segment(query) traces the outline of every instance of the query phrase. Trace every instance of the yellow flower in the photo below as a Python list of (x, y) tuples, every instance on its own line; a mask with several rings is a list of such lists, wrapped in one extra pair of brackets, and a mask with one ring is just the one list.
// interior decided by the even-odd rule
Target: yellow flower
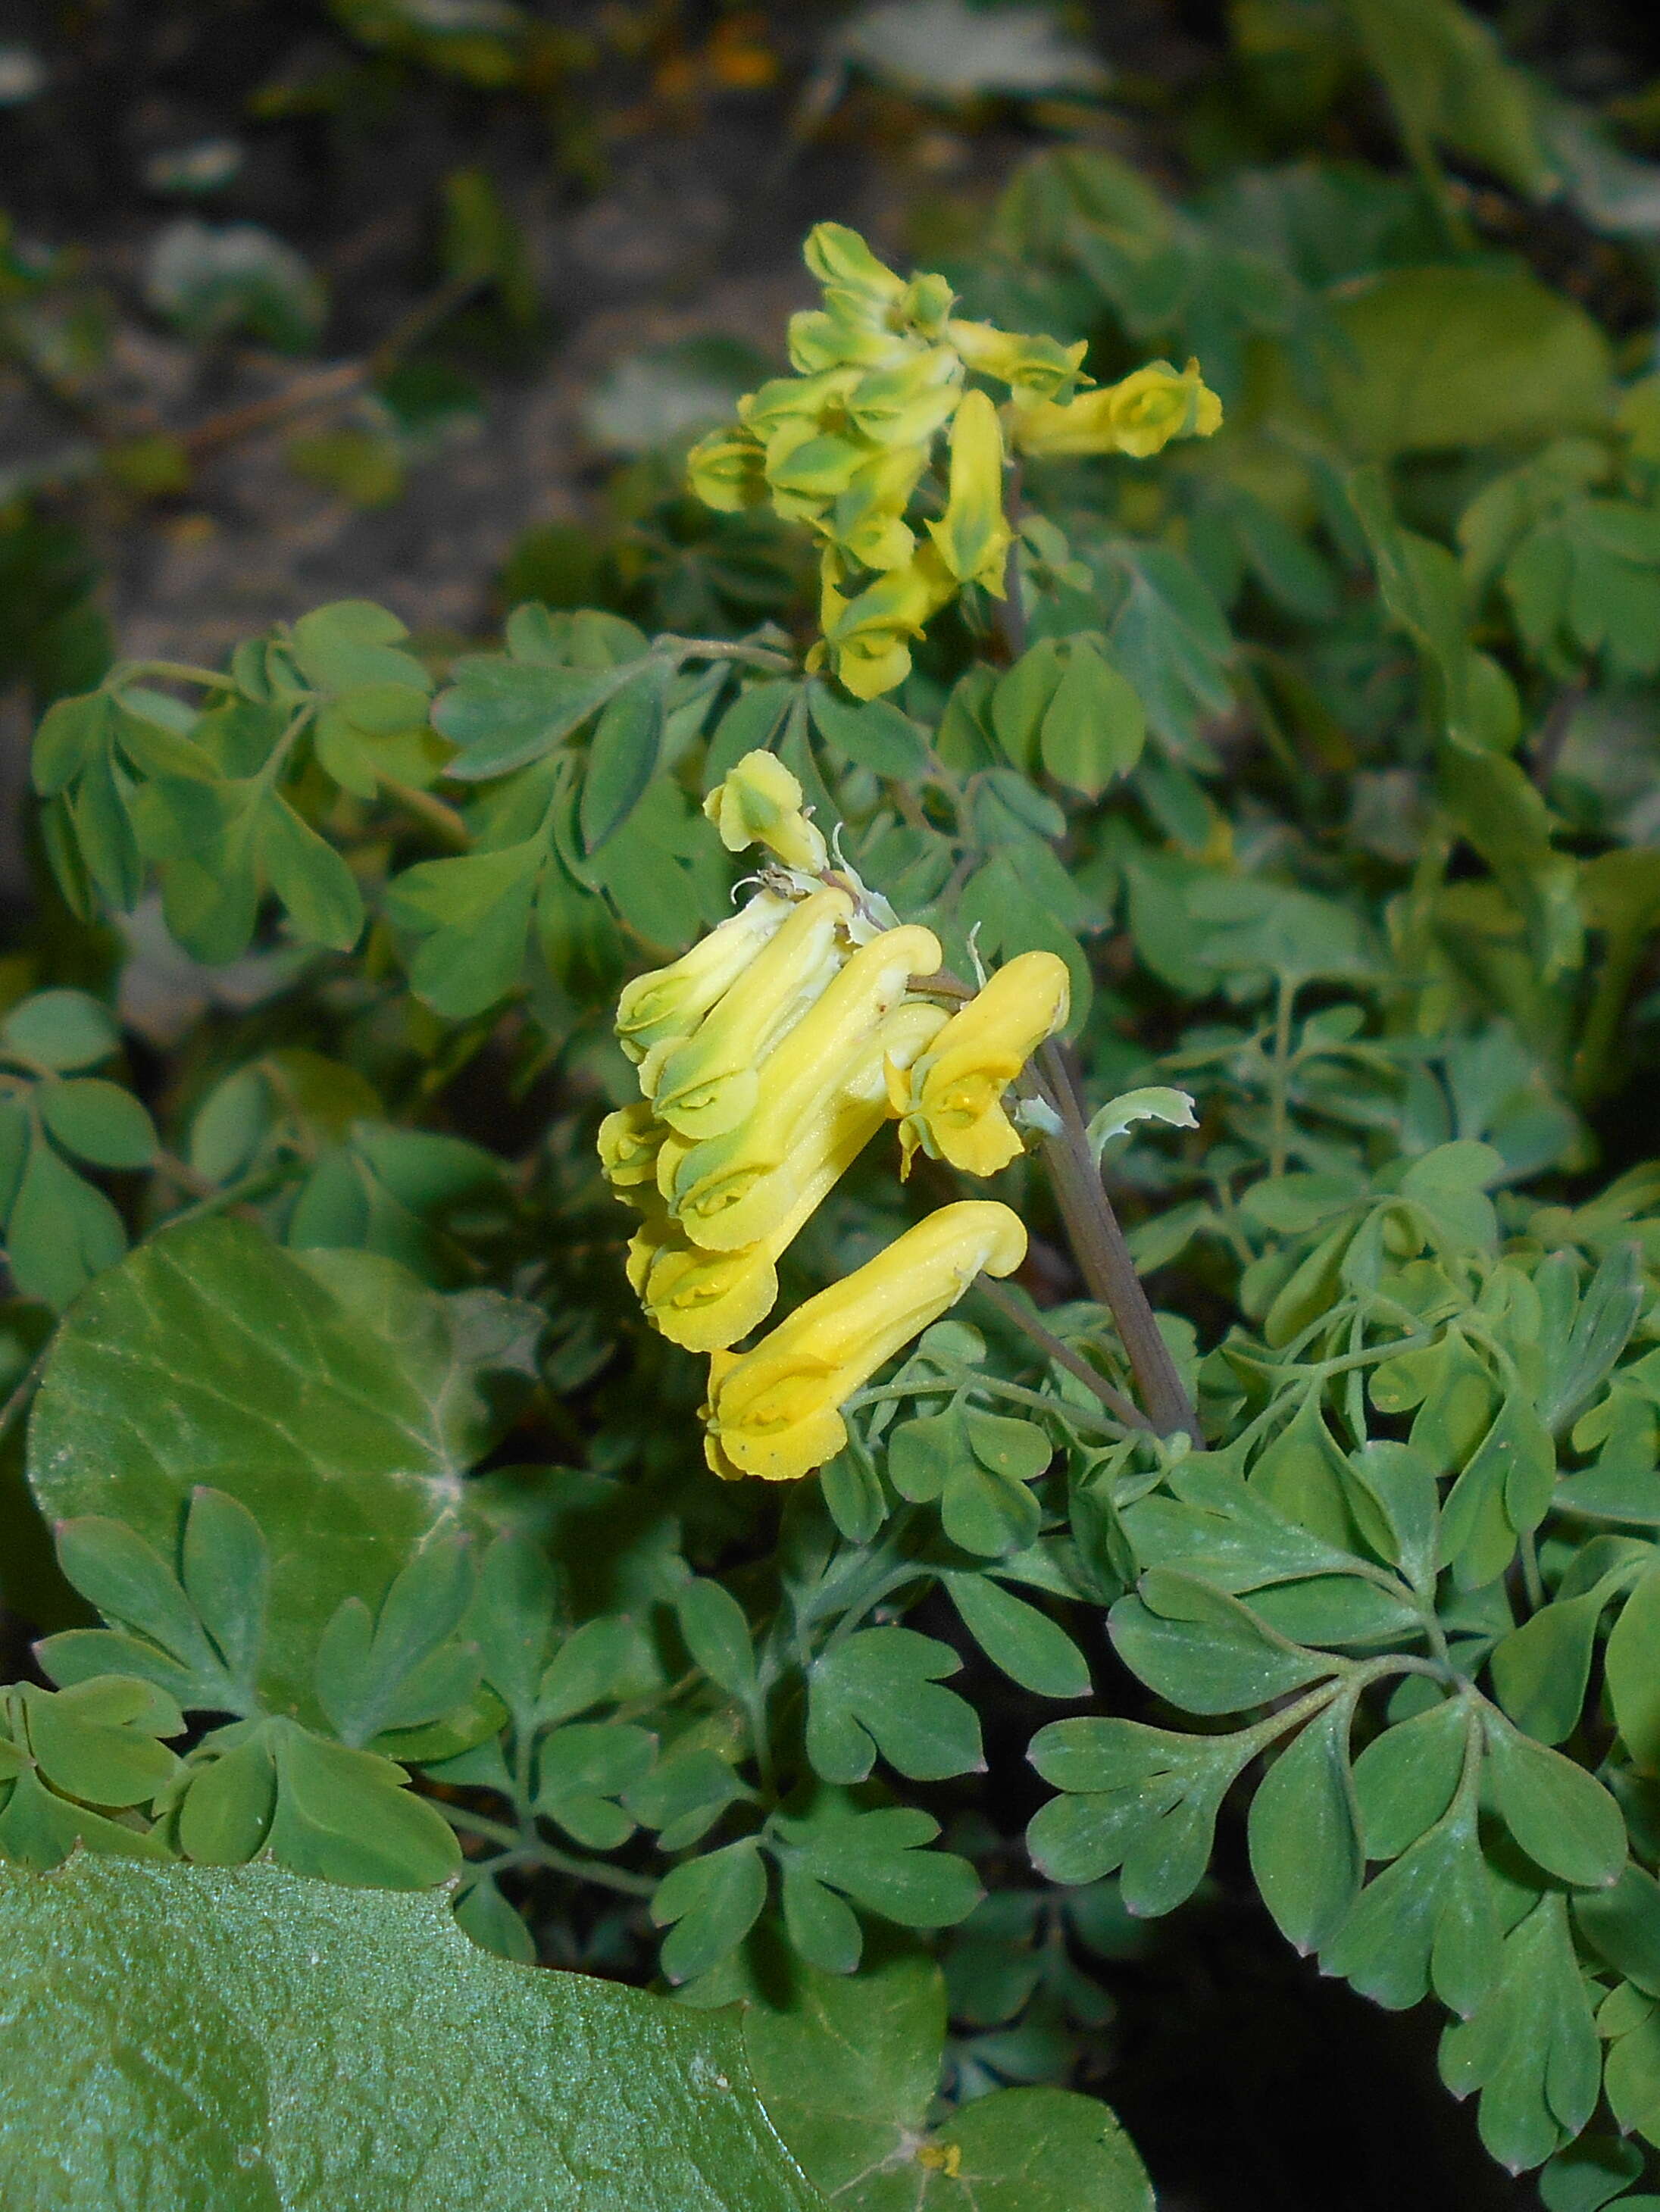
[(1069, 975), (1064, 962), (1051, 953), (1037, 950), (1018, 956), (996, 972), (978, 994), (952, 1017), (907, 1078), (896, 1070), (890, 1079), (891, 1100), (900, 1120), (904, 1176), (917, 1148), (968, 1173), (986, 1176), (1009, 1164), (1022, 1151), (1021, 1139), (1001, 1106), (1002, 1095), (1040, 1043), (1064, 1026), (1069, 1010)]
[(842, 963), (837, 938), (853, 915), (854, 900), (841, 890), (825, 889), (801, 902), (692, 1034), (648, 1054), (640, 1069), (642, 1089), (654, 1098), (658, 1115), (683, 1138), (704, 1139), (737, 1127), (753, 1109), (757, 1091), (757, 1070), (767, 1051), (824, 993)]
[(1049, 402), (1013, 411), (1011, 426), (1013, 442), (1019, 452), (1034, 456), (1081, 455), (1117, 452), (1146, 459), (1177, 436), (1211, 436), (1222, 424), (1221, 400), (1204, 385), (1195, 360), (1180, 373), (1164, 362), (1150, 364), (1114, 386), (1081, 394), (1062, 405)]
[(623, 987), (618, 1002), (615, 1029), (624, 1053), (637, 1062), (654, 1046), (689, 1035), (741, 974), (792, 912), (791, 902), (763, 890), (672, 964), (639, 975)]
[(945, 1015), (939, 1008), (915, 1002), (902, 1006), (885, 1019), (840, 1088), (792, 1139), (787, 1163), (790, 1206), (762, 1238), (730, 1250), (713, 1251), (694, 1244), (666, 1213), (636, 1290), (652, 1325), (672, 1340), (696, 1352), (724, 1349), (747, 1334), (770, 1311), (777, 1295), (776, 1261), (890, 1115), (884, 1082), (885, 1064), (908, 1066), (944, 1024)]
[(858, 368), (840, 367), (807, 375), (771, 379), (737, 403), (740, 422), (765, 444), (787, 425), (806, 424), (810, 434), (841, 418), (847, 397), (860, 380)]
[(619, 1192), (635, 1186), (655, 1184), (658, 1153), (666, 1132), (649, 1103), (642, 1100), (606, 1115), (599, 1130), (598, 1148), (605, 1177)]
[(803, 795), (800, 781), (775, 755), (758, 749), (745, 755), (704, 799), (703, 813), (715, 824), (726, 849), (735, 854), (757, 842), (771, 851), (789, 869), (818, 875), (827, 865), (828, 854), (824, 839), (803, 811)]
[(916, 547), (914, 531), (903, 520), (905, 510), (930, 457), (927, 443), (876, 451), (855, 472), (847, 489), (837, 496), (827, 519), (820, 526), (864, 568), (884, 571), (905, 567)]
[(787, 349), (793, 366), (805, 376), (838, 368), (871, 368), (886, 366), (906, 356), (913, 343), (903, 335), (878, 324), (866, 323), (821, 308), (798, 312), (790, 317), (787, 328)]
[(908, 639), (922, 635), (927, 621), (954, 596), (958, 584), (933, 545), (924, 543), (905, 565), (886, 572), (851, 599), (842, 594), (842, 567), (833, 548), (826, 548), (821, 586), (821, 623), (827, 653), (844, 686), (856, 696), (867, 700), (894, 688), (909, 674), (911, 662)]
[(708, 1352), (726, 1348), (758, 1326), (775, 1304), (778, 1285), (774, 1255), (763, 1246), (750, 1245), (732, 1252), (712, 1253), (693, 1245), (672, 1221), (668, 1233), (653, 1250), (648, 1266), (636, 1288), (649, 1322), (661, 1334), (686, 1349)]
[(949, 500), (943, 518), (928, 525), (929, 532), (951, 575), (962, 583), (977, 582), (999, 598), (1006, 595), (1005, 571), (1012, 535), (1005, 517), (1003, 503), (1004, 449), (996, 410), (985, 392), (971, 391), (964, 397), (951, 428)]
[(712, 1358), (706, 1420), (708, 1462), (717, 1474), (733, 1479), (747, 1474), (775, 1480), (802, 1477), (833, 1457), (847, 1440), (841, 1407), (889, 1358), (954, 1304), (981, 1272), (1006, 1276), (1025, 1259), (1027, 1235), (1017, 1215), (1000, 1203), (966, 1201), (943, 1206), (848, 1277), (809, 1299), (746, 1354), (716, 1352)]
[(689, 488), (704, 504), (719, 512), (737, 512), (764, 503), (768, 495), (764, 448), (757, 438), (742, 429), (713, 431), (697, 442), (687, 455), (686, 473)]
[(1086, 339), (1065, 347), (1052, 337), (1002, 331), (991, 324), (952, 319), (946, 325), (946, 336), (968, 368), (1009, 384), (1018, 404), (1028, 405), (1053, 399), (1080, 380), (1081, 365), (1088, 347)]
[(946, 346), (919, 351), (897, 366), (864, 375), (848, 396), (846, 404), (848, 420), (863, 437), (881, 447), (910, 446), (927, 440), (951, 418), (961, 396), (962, 365), (956, 353)]
[(809, 270), (824, 289), (827, 305), (834, 313), (840, 307), (851, 319), (881, 324), (903, 303), (908, 289), (904, 282), (875, 256), (860, 234), (845, 226), (827, 221), (813, 227), (806, 241), (802, 254)]
[[(742, 1121), (696, 1146), (678, 1163), (669, 1202), (691, 1241), (708, 1249), (726, 1250), (763, 1240), (790, 1214), (823, 1137), (815, 1126), (851, 1081), (858, 1081), (860, 1064), (885, 1018), (899, 1005), (912, 976), (934, 973), (943, 958), (938, 939), (926, 928), (911, 926), (880, 933), (854, 952), (831, 984), (759, 1065), (751, 1114)], [(883, 1062), (875, 1057), (867, 1070), (874, 1096)]]

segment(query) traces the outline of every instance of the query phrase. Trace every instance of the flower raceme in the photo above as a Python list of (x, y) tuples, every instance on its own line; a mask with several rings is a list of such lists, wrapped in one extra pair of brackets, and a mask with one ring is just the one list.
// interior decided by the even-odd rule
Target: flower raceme
[(627, 1276), (651, 1323), (674, 1343), (712, 1355), (709, 1462), (721, 1474), (802, 1475), (841, 1448), (841, 1404), (894, 1352), (955, 1302), (979, 1271), (1006, 1274), (1025, 1256), (1025, 1230), (1006, 1206), (963, 1201), (927, 1218), (854, 1275), (818, 1295), (745, 1354), (728, 1350), (764, 1322), (778, 1298), (777, 1261), (887, 1121), (900, 1121), (907, 1164), (917, 1146), (974, 1174), (994, 1173), (1018, 1155), (1021, 1142), (1000, 1102), (1032, 1050), (1067, 1019), (1067, 969), (1047, 952), (1017, 957), (954, 1015), (928, 989), (943, 955), (930, 930), (900, 923), (848, 868), (829, 869), (824, 837), (804, 812), (799, 783), (773, 755), (751, 753), (710, 795), (705, 810), (730, 850), (758, 842), (774, 857), (754, 897), (678, 960), (626, 986), (617, 1004), (617, 1034), (635, 1066), (642, 1097), (606, 1116), (598, 1136), (601, 1166), (617, 1196), (642, 1217), (628, 1248)]
[[(1086, 347), (952, 317), (951, 289), (937, 274), (905, 280), (882, 264), (854, 231), (826, 222), (810, 233), (804, 257), (823, 289), (824, 307), (791, 318), (787, 344), (794, 375), (773, 379), (739, 401), (737, 426), (709, 434), (688, 456), (690, 489), (711, 507), (729, 512), (769, 502), (781, 516), (808, 525), (821, 544), (821, 637), (812, 660), (828, 662), (848, 690), (866, 699), (895, 688), (910, 671), (910, 646), (930, 618), (970, 583), (1001, 597), (1012, 532), (1005, 511), (1005, 464), (1011, 457), (1119, 453), (1146, 459), (1176, 437), (1209, 436), (1221, 425), (1221, 404), (1191, 361), (1183, 371), (1155, 362), (1109, 387), (1095, 388), (1082, 367)], [(948, 459), (945, 483), (930, 489), (942, 435)], [(970, 375), (1005, 387), (1001, 406)], [(935, 514), (924, 524), (915, 508), (932, 498)]]

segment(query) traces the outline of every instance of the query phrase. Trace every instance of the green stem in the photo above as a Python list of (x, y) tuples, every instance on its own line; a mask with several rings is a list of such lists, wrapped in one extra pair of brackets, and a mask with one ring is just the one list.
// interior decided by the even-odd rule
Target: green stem
[(733, 661), (770, 671), (794, 673), (797, 664), (790, 654), (745, 641), (684, 638), (672, 635), (662, 635), (655, 641), (654, 651), (677, 659), (695, 659)]
[(1061, 1124), (1061, 1133), (1043, 1138), (1044, 1155), (1069, 1240), (1091, 1297), (1112, 1312), (1151, 1425), (1163, 1436), (1184, 1431), (1201, 1449), (1205, 1439), (1196, 1413), (1159, 1329), (1111, 1205), (1089, 1139), (1077, 1092), (1062, 1055), (1052, 1041), (1041, 1048), (1037, 1058), (1044, 1085)]
[(1085, 1383), (1125, 1427), (1151, 1431), (1152, 1424), (1134, 1402), (1098, 1373), (1085, 1358), (1029, 1313), (1006, 1285), (983, 1275), (976, 1284), (980, 1294), (1044, 1352), (1047, 1357)]
[(8, 1435), (14, 1421), (27, 1405), (39, 1382), (51, 1349), (52, 1340), (48, 1339), (27, 1365), (0, 1408), (0, 1440)]
[(115, 693), (131, 683), (147, 678), (186, 683), (232, 692), (240, 689), (235, 678), (228, 674), (205, 669), (191, 664), (160, 659), (118, 663), (106, 678), (103, 688)]
[(1281, 973), (1277, 979), (1277, 984), (1271, 1079), (1271, 1134), (1268, 1167), (1270, 1176), (1278, 1178), (1286, 1173), (1289, 1134), (1289, 1090), (1291, 1063), (1291, 1036), (1296, 986), (1290, 975)]
[(1639, 929), (1608, 933), (1590, 1004), (1573, 1060), (1572, 1085), (1575, 1102), (1584, 1108), (1596, 1104), (1608, 1089), (1608, 1066), (1620, 1037), (1625, 1006), (1648, 939), (1652, 918), (1645, 915)]
[[(938, 1389), (983, 1392), (1052, 1415), (1065, 1401), (971, 1369), (941, 1370)], [(860, 1391), (845, 1401), (844, 1411), (857, 1411), (871, 1405), (929, 1395), (933, 1386), (908, 1382), (876, 1386)], [(1064, 1409), (1070, 1420), (1085, 1422), (1116, 1439), (1123, 1433), (1122, 1421), (1090, 1409), (1065, 1403)], [(1137, 1424), (1145, 1431), (1152, 1426), (1143, 1418)]]

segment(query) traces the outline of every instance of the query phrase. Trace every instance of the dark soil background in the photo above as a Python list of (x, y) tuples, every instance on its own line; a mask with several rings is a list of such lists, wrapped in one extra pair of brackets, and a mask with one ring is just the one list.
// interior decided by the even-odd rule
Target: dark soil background
[[(528, 531), (607, 520), (616, 459), (590, 436), (584, 403), (616, 364), (643, 349), (709, 333), (778, 354), (786, 316), (812, 296), (798, 247), (814, 220), (849, 222), (901, 258), (967, 240), (1022, 149), (1047, 136), (1043, 111), (985, 102), (962, 112), (856, 86), (808, 131), (818, 58), (842, 9), (801, 0), (752, 9), (540, 0), (552, 58), (534, 87), (483, 87), (350, 40), (341, 29), (374, 9), (300, 0), (9, 0), (0, 32), (45, 63), (45, 88), (0, 112), (0, 195), (21, 240), (74, 252), (107, 319), (104, 356), (57, 380), (0, 361), (0, 500), (41, 484), (46, 514), (67, 514), (103, 576), (99, 598), (123, 653), (216, 663), (238, 641), (331, 598), (372, 596), (428, 639), (459, 643), (487, 632), (503, 603), (502, 572)], [(1110, 1974), (1121, 2009), (1098, 2078), (1144, 2153), (1170, 2212), (1490, 2212), (1539, 2200), (1493, 2168), (1434, 2075), (1438, 2016), (1385, 2016), (1293, 1958), (1256, 1904), (1234, 1832), (1209, 1895), (1149, 1932), (1144, 1950)], [(443, 177), (461, 166), (487, 172), (510, 211), (534, 304), (518, 321), (484, 301), (449, 316), (423, 349), (477, 395), (411, 465), (399, 496), (367, 506), (295, 471), (292, 441), (353, 417), (327, 373), (384, 345), (440, 284), (435, 203)], [(265, 225), (301, 252), (326, 283), (331, 307), (318, 351), (293, 358), (240, 338), (192, 343), (145, 310), (142, 272), (154, 234), (181, 215)], [(1220, 6), (1118, 0), (1070, 12), (1134, 95), (1095, 123), (1096, 136), (1179, 184), (1172, 124), (1213, 70), (1225, 35)], [(1498, 11), (1503, 27), (1585, 96), (1660, 72), (1660, 9), (1528, 0)], [(201, 448), (185, 483), (144, 495), (80, 465), (86, 449), (164, 434), (195, 438)], [(10, 817), (0, 895), (22, 891), (17, 829), (29, 712), (21, 689), (0, 700), (0, 796)], [(244, 155), (228, 184), (195, 202), (154, 182), (159, 157), (229, 137)]]

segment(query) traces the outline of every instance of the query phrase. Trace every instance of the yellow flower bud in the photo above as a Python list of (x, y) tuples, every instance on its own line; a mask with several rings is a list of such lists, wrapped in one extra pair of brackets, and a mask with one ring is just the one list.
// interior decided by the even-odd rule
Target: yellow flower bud
[(882, 447), (912, 446), (928, 440), (952, 416), (960, 395), (962, 368), (958, 356), (948, 347), (937, 347), (915, 354), (898, 365), (863, 376), (845, 400), (848, 420), (862, 436)]
[(1080, 455), (1122, 452), (1136, 458), (1148, 458), (1177, 436), (1211, 436), (1222, 422), (1221, 400), (1203, 384), (1196, 360), (1180, 373), (1164, 362), (1150, 364), (1114, 386), (1082, 394), (1063, 405), (1048, 403), (1015, 411), (1011, 426), (1014, 445), (1021, 453), (1035, 456)]
[(746, 970), (739, 985), (729, 990), (691, 1035), (673, 1046), (657, 1065), (642, 1064), (654, 1077), (657, 1115), (683, 1138), (705, 1139), (737, 1127), (751, 1112), (757, 1093), (757, 1068), (769, 1048), (824, 993), (842, 963), (836, 939), (854, 914), (853, 900), (842, 890), (825, 889), (800, 904)]
[(907, 1079), (896, 1069), (890, 1078), (890, 1101), (900, 1116), (904, 1176), (917, 1148), (970, 1174), (994, 1174), (1020, 1155), (1022, 1141), (1001, 1105), (1003, 1094), (1040, 1043), (1064, 1026), (1069, 1010), (1070, 982), (1066, 963), (1051, 953), (1037, 950), (1018, 956), (996, 972), (979, 993), (951, 1018)]
[(624, 1053), (637, 1062), (656, 1044), (688, 1036), (745, 969), (792, 912), (792, 902), (763, 890), (672, 964), (638, 976), (624, 986), (618, 1000), (615, 1029)]
[(757, 842), (775, 854), (786, 866), (809, 874), (818, 874), (827, 865), (828, 854), (824, 837), (803, 811), (803, 794), (799, 781), (777, 757), (760, 749), (746, 754), (704, 800), (704, 813), (716, 826), (727, 850), (737, 853)]
[(849, 435), (823, 431), (796, 441), (794, 423), (778, 434), (768, 446), (767, 474), (775, 507), (783, 514), (792, 500), (812, 502), (812, 513), (805, 519), (814, 519), (823, 505), (846, 489), (870, 452), (867, 444)]
[(962, 583), (979, 583), (1000, 599), (1006, 594), (1005, 572), (1012, 536), (1003, 510), (1003, 444), (996, 410), (985, 392), (972, 390), (964, 397), (952, 424), (948, 503), (943, 518), (928, 525), (930, 534), (950, 574)]
[(763, 1238), (730, 1250), (713, 1251), (691, 1243), (679, 1224), (666, 1218), (638, 1291), (649, 1320), (666, 1338), (690, 1350), (707, 1352), (727, 1348), (756, 1327), (771, 1309), (777, 1297), (776, 1261), (890, 1115), (883, 1078), (885, 1065), (909, 1066), (945, 1023), (942, 1009), (913, 1001), (889, 1014), (855, 1063), (843, 1086), (794, 1135), (787, 1166), (794, 1202)]
[(881, 326), (835, 314), (822, 308), (799, 312), (789, 318), (787, 331), (787, 349), (793, 366), (805, 375), (851, 365), (865, 368), (880, 367), (903, 358), (910, 343), (901, 334)]
[(903, 280), (878, 259), (861, 236), (846, 226), (827, 221), (813, 227), (806, 241), (802, 255), (810, 271), (827, 291), (854, 307), (862, 319), (880, 320), (903, 303), (907, 289)]
[(719, 512), (737, 512), (764, 503), (769, 494), (764, 469), (764, 450), (758, 439), (741, 429), (713, 431), (693, 446), (686, 459), (686, 475), (689, 489), (706, 505)]
[(997, 1203), (964, 1201), (941, 1207), (851, 1275), (808, 1300), (748, 1353), (716, 1352), (712, 1359), (706, 1419), (708, 1462), (716, 1473), (729, 1478), (749, 1474), (778, 1481), (803, 1476), (833, 1457), (847, 1440), (841, 1407), (889, 1358), (954, 1304), (981, 1272), (1005, 1277), (1019, 1266), (1026, 1253), (1026, 1231), (1012, 1211)]
[(1053, 399), (1080, 380), (1079, 374), (1087, 347), (1086, 339), (1065, 347), (1051, 337), (1002, 331), (991, 324), (952, 319), (946, 325), (946, 337), (969, 368), (1009, 385), (1018, 404), (1027, 405)]
[(879, 450), (860, 466), (847, 489), (836, 499), (827, 527), (854, 560), (872, 569), (884, 571), (905, 566), (911, 559), (915, 545), (915, 534), (902, 518), (930, 455), (927, 444)]
[(897, 310), (905, 325), (924, 337), (936, 340), (947, 333), (949, 313), (956, 297), (945, 276), (936, 274), (919, 274), (911, 278)]
[(860, 380), (857, 368), (839, 368), (809, 375), (771, 379), (737, 403), (740, 422), (764, 443), (787, 424), (806, 424), (809, 434), (839, 417), (848, 396)]
[[(708, 1249), (726, 1250), (766, 1239), (792, 1212), (824, 1135), (812, 1133), (820, 1114), (835, 1111), (838, 1095), (860, 1079), (860, 1064), (880, 1026), (902, 1000), (912, 976), (935, 972), (943, 957), (937, 939), (925, 928), (907, 927), (879, 933), (858, 950), (813, 1006), (783, 1036), (759, 1068), (752, 1111), (745, 1121), (693, 1147), (678, 1164), (670, 1203), (692, 1242)], [(864, 1074), (874, 1099), (881, 1099), (881, 1060), (868, 1060)]]

